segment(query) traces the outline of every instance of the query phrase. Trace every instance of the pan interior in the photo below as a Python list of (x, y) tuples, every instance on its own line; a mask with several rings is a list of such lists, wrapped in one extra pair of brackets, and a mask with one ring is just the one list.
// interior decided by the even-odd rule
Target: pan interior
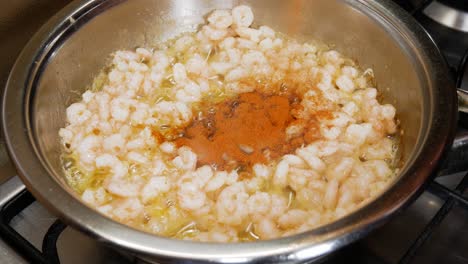
[[(60, 158), (61, 148), (57, 131), (65, 125), (65, 112), (67, 106), (78, 100), (80, 95), (87, 89), (98, 72), (109, 62), (110, 54), (121, 49), (133, 49), (137, 47), (147, 47), (186, 31), (193, 31), (207, 13), (214, 9), (231, 8), (239, 4), (246, 4), (251, 6), (256, 16), (256, 23), (267, 25), (278, 31), (293, 37), (305, 40), (314, 39), (331, 45), (346, 56), (355, 59), (362, 68), (373, 67), (378, 90), (383, 94), (383, 101), (393, 104), (396, 108), (404, 134), (401, 139), (402, 147), (402, 175), (411, 164), (412, 158), (424, 142), (424, 131), (429, 125), (429, 119), (422, 114), (430, 110), (430, 93), (427, 81), (421, 77), (424, 70), (413, 51), (413, 47), (403, 41), (402, 37), (384, 26), (382, 21), (367, 7), (357, 2), (320, 0), (312, 1), (297, 1), (265, 0), (247, 1), (179, 0), (171, 1), (134, 0), (130, 1), (105, 1), (97, 8), (74, 19), (53, 47), (44, 65), (42, 65), (40, 78), (34, 88), (30, 116), (34, 139), (42, 160), (55, 179), (67, 190), (73, 192), (65, 183)], [(38, 175), (35, 177), (48, 177), (48, 175)]]

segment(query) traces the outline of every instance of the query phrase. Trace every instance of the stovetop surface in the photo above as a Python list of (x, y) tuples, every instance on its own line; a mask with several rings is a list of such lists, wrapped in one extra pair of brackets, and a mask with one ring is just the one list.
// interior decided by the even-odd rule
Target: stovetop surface
[[(430, 183), (427, 190), (417, 200), (388, 223), (373, 232), (367, 237), (344, 248), (324, 259), (322, 263), (371, 263), (382, 264), (405, 263), (455, 263), (468, 263), (468, 204), (459, 197), (468, 197), (466, 172), (456, 173), (452, 172), (468, 169), (467, 159), (468, 149), (460, 148), (458, 152), (452, 153), (448, 158), (458, 165), (446, 168), (441, 175), (451, 175), (438, 177), (435, 182)], [(46, 258), (64, 263), (136, 263), (136, 258), (115, 251), (63, 224), (31, 197), (26, 195), (11, 208), (26, 207), (11, 218), (10, 226), (35, 247), (42, 250)], [(0, 2), (0, 76), (0, 87), (4, 87), (9, 71), (22, 48), (34, 32), (51, 16), (67, 4), (69, 0), (18, 0)], [(422, 0), (394, 0), (415, 16), (431, 35), (444, 53), (455, 77), (460, 63), (468, 47), (468, 35), (444, 28), (423, 14), (421, 9), (432, 1)], [(9, 161), (0, 137), (0, 198), (3, 194), (2, 183), (16, 181), (11, 179), (16, 173)], [(28, 263), (28, 261), (6, 244), (4, 240), (0, 239), (0, 263)], [(468, 134), (464, 129), (460, 128), (461, 133)], [(447, 189), (457, 191), (448, 193)]]

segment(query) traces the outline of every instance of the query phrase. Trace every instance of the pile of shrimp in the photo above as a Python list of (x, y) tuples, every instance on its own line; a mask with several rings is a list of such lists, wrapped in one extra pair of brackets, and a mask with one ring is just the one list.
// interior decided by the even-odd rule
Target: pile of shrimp
[[(336, 220), (366, 204), (384, 190), (393, 180), (398, 169), (394, 164), (398, 143), (395, 136), (398, 132), (395, 116), (396, 110), (391, 104), (379, 104), (377, 90), (373, 86), (372, 69), (363, 71), (351, 60), (324, 45), (298, 42), (283, 35), (266, 26), (252, 27), (254, 16), (249, 6), (238, 6), (230, 10), (215, 10), (207, 18), (207, 23), (196, 32), (185, 33), (152, 49), (144, 48), (114, 52), (108, 71), (101, 73), (91, 88), (83, 93), (80, 101), (72, 104), (66, 109), (67, 125), (58, 132), (64, 147), (63, 162), (68, 182), (88, 205), (116, 221), (158, 235), (197, 241), (235, 242), (277, 238), (306, 231)], [(170, 133), (164, 132), (186, 126), (197, 116), (197, 106), (204, 100), (221, 101), (239, 94), (254, 91), (256, 86), (244, 81), (249, 78), (276, 83), (289, 79), (302, 85), (299, 115), (306, 118), (317, 111), (326, 110), (331, 113), (331, 118), (320, 120), (321, 139), (301, 147), (277, 160), (251, 166), (251, 177), (239, 177), (239, 170), (224, 171), (208, 165), (197, 166), (197, 155), (187, 146), (176, 146)], [(286, 135), (291, 137), (304, 131), (303, 124), (293, 123), (286, 128)]]

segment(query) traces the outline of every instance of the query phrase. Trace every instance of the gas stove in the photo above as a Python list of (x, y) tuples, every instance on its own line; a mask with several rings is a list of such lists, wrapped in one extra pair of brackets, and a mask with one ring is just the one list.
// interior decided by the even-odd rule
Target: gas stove
[[(366, 237), (324, 258), (322, 263), (366, 263), (386, 264), (401, 263), (468, 263), (468, 151), (468, 116), (460, 115), (458, 135), (443, 167), (426, 186), (425, 191), (407, 207), (389, 222)], [(135, 257), (106, 246), (66, 225), (45, 209), (23, 186), (8, 158), (3, 142), (0, 137), (0, 263), (140, 263)], [(447, 0), (393, 0), (412, 14), (425, 28), (441, 49), (457, 81), (457, 86), (468, 91), (468, 6), (465, 1)], [(4, 86), (10, 69), (20, 51), (32, 34), (51, 16), (70, 1), (64, 0), (18, 0), (0, 2), (0, 53), (0, 87)]]

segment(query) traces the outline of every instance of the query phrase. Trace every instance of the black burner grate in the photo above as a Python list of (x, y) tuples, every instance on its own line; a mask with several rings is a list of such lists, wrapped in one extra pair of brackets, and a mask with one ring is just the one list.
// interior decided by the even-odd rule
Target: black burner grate
[(0, 211), (0, 232), (1, 236), (8, 244), (29, 261), (33, 263), (53, 263), (48, 261), (45, 255), (37, 249), (27, 240), (12, 228), (10, 225), (11, 220), (21, 212), (35, 201), (35, 199), (29, 192), (25, 190), (16, 196), (6, 203)]
[(445, 201), (443, 205), (425, 228), (407, 251), (399, 262), (401, 264), (408, 264), (414, 257), (416, 253), (421, 247), (429, 238), (434, 232), (440, 224), (443, 221), (454, 206), (456, 204), (463, 206), (465, 210), (468, 210), (468, 199), (464, 198), (462, 195), (468, 186), (468, 172), (462, 180), (455, 189), (456, 190), (451, 190), (440, 184), (434, 181), (429, 185), (428, 191), (432, 193), (440, 198)]
[(61, 233), (67, 226), (57, 219), (49, 228), (43, 239), (42, 251), (39, 250), (13, 228), (10, 225), (11, 220), (34, 202), (36, 201), (34, 197), (26, 189), (6, 203), (0, 210), (0, 232), (1, 236), (6, 242), (26, 259), (32, 263), (55, 264), (60, 263), (57, 250), (56, 243)]
[(57, 242), (60, 235), (65, 229), (67, 226), (59, 220), (56, 220), (49, 228), (46, 233), (43, 240), (42, 249), (43, 254), (49, 262), (50, 263), (60, 263), (60, 262), (57, 249)]

